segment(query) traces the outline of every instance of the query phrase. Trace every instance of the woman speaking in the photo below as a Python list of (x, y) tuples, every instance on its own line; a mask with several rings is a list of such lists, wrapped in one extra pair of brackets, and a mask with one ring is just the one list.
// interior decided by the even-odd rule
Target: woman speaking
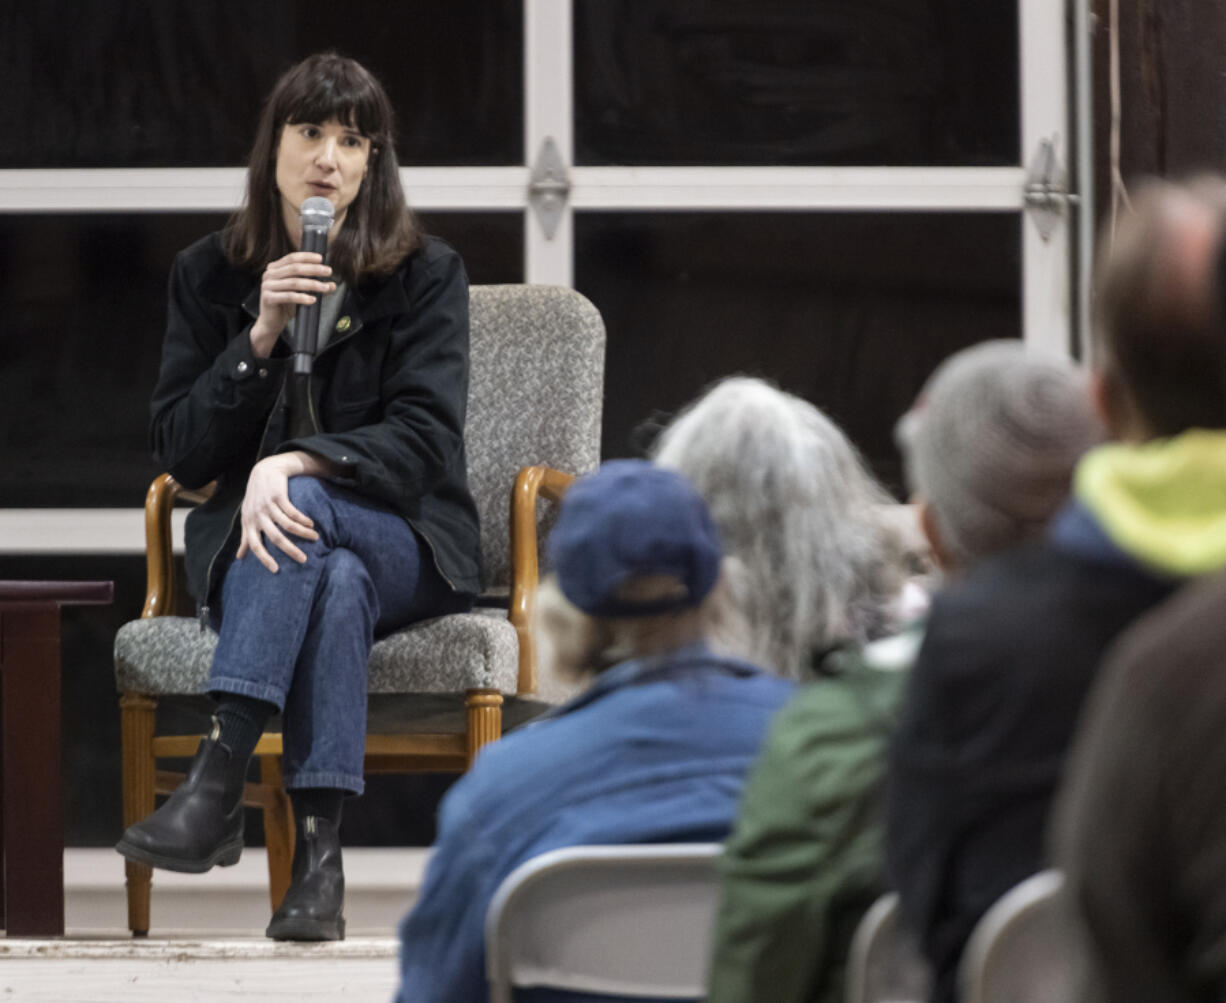
[[(464, 266), (453, 248), (420, 232), (400, 186), (390, 103), (380, 83), (358, 63), (331, 53), (312, 56), (284, 73), (263, 108), (249, 164), (245, 203), (224, 228), (180, 252), (173, 267), (161, 368), (151, 407), (154, 457), (189, 489), (217, 482), (212, 498), (189, 514), (186, 531), (186, 572), (202, 618), (219, 633), (208, 685), (217, 703), (211, 733), (201, 742), (186, 781), (157, 811), (125, 832), (116, 849), (127, 858), (170, 870), (199, 872), (238, 861), (243, 843), (242, 791), (249, 758), (271, 714), (283, 714), (283, 772), (297, 823), (291, 885), (266, 934), (280, 940), (342, 939), (343, 876), (338, 828), (343, 796), (363, 791), (367, 661), (374, 637), (419, 619), (467, 609), (479, 587), (477, 514), (467, 487), (463, 438), (468, 376), (468, 291)], [(318, 343), (310, 375), (311, 429), (292, 435), (285, 389), (293, 366), (290, 328), (296, 311), (319, 299)], [(301, 203), (322, 196), (334, 208), (326, 256), (301, 250)]]

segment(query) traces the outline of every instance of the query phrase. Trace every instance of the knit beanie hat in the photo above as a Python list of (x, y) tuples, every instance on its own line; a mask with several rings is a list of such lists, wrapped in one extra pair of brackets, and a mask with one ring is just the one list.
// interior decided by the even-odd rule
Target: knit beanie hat
[(1038, 533), (1069, 496), (1072, 472), (1082, 453), (1102, 439), (1103, 431), (1092, 409), (1085, 374), (1068, 359), (1029, 353), (1019, 340), (984, 342), (954, 354), (935, 370), (909, 412), (898, 423), (895, 436), (903, 453), (910, 489), (932, 508), (945, 547), (956, 561), (966, 565)]

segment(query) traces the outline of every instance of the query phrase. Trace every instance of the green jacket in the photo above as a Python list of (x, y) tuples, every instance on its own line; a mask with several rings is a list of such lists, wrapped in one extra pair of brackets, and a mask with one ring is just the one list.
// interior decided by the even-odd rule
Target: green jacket
[(840, 1003), (843, 998), (843, 966), (854, 929), (865, 910), (883, 890), (883, 825), (881, 808), (886, 742), (899, 705), (906, 673), (918, 649), (922, 631), (918, 628), (871, 644), (861, 652), (842, 652), (825, 661), (823, 677), (804, 687), (776, 717), (747, 782), (734, 831), (726, 843), (722, 864), (722, 887), (708, 985), (707, 1003)]

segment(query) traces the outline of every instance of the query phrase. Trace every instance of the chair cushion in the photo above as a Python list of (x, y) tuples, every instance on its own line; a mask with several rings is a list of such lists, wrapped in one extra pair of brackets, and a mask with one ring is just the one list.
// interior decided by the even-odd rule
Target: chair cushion
[[(369, 693), (459, 693), (472, 688), (491, 688), (511, 695), (517, 691), (518, 665), (518, 639), (504, 611), (478, 609), (471, 613), (451, 615), (421, 622), (395, 632), (375, 643), (368, 666)], [(188, 617), (156, 617), (127, 622), (117, 632), (114, 649), (117, 688), (121, 692), (140, 692), (155, 695), (184, 695), (205, 693), (217, 634)]]

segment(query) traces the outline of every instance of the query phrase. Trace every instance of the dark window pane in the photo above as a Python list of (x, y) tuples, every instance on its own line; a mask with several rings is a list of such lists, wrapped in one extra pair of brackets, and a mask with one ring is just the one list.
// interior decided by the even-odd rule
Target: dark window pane
[(888, 165), (1018, 164), (1019, 160), (1017, 9), (1013, 0), (596, 0), (574, 0), (575, 158), (579, 164)]
[[(135, 215), (0, 215), (0, 300), (6, 304), (6, 321), (0, 333), (0, 455), (4, 455), (5, 475), (0, 480), (0, 507), (120, 507), (141, 505), (148, 483), (156, 473), (147, 446), (148, 402), (157, 377), (166, 309), (165, 291), (170, 265), (176, 252), (223, 222), (224, 217), (205, 214)], [(522, 281), (522, 213), (438, 213), (424, 221), (430, 230), (450, 241), (465, 257), (472, 283)]]
[(576, 219), (576, 286), (600, 308), (608, 331), (602, 452), (605, 457), (641, 455), (661, 423), (715, 379), (738, 372), (764, 376), (817, 404), (845, 429), (891, 488), (901, 490), (900, 464), (892, 440), (893, 425), (939, 360), (958, 349), (984, 339), (1020, 336), (1020, 218), (1013, 214), (643, 214), (579, 213)]
[(426, 231), (447, 241), (459, 252), (465, 263), (471, 284), (519, 283), (524, 281), (523, 213), (519, 211), (500, 212), (432, 212), (419, 214)]
[(0, 16), (0, 130), (10, 140), (0, 145), (0, 167), (235, 166), (246, 162), (261, 102), (283, 69), (316, 50), (333, 49), (360, 60), (385, 83), (399, 118), (398, 154), (404, 164), (522, 164), (522, 0), (451, 0), (447, 2), (354, 0), (341, 4), (319, 0), (193, 0), (189, 3), (136, 0), (81, 3), (70, 0), (6, 3)]
[(176, 252), (225, 220), (221, 215), (146, 216), (104, 215), (0, 216), (0, 292), (12, 321), (0, 334), (5, 365), (0, 368), (0, 448), (11, 476), (0, 481), (0, 505), (20, 507), (57, 506), (139, 506), (154, 470), (147, 446), (148, 402), (158, 372), (169, 266)]

